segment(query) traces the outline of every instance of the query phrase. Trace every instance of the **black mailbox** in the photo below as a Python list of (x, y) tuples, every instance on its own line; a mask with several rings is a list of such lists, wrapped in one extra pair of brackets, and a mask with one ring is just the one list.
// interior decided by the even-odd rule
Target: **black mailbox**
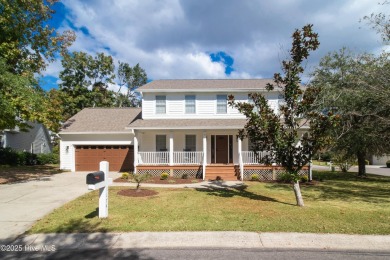
[(97, 172), (89, 173), (86, 177), (86, 184), (94, 184), (104, 181), (104, 173), (103, 171), (99, 171)]

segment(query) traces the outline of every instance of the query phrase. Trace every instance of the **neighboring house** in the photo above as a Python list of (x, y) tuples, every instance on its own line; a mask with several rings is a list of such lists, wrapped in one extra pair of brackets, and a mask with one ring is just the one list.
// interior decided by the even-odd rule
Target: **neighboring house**
[(386, 162), (389, 161), (390, 161), (390, 154), (388, 155), (384, 154), (386, 155), (378, 156), (372, 156), (372, 164), (375, 165), (386, 165)]
[(134, 171), (138, 173), (148, 173), (159, 176), (163, 171), (177, 177), (184, 175), (206, 179), (214, 179), (218, 177), (228, 180), (249, 178), (252, 173), (260, 174), (264, 179), (273, 179), (282, 172), (281, 168), (259, 165), (247, 139), (242, 140), (238, 139), (238, 130), (244, 127), (246, 119), (238, 110), (227, 105), (227, 95), (234, 94), (236, 101), (251, 102), (248, 98), (248, 94), (254, 92), (263, 92), (269, 101), (270, 106), (277, 111), (279, 107), (279, 102), (283, 102), (277, 90), (270, 92), (266, 91), (266, 84), (272, 80), (258, 79), (237, 80), (156, 80), (137, 89), (142, 96), (142, 110), (138, 108), (114, 108), (110, 109), (98, 108), (84, 109), (69, 120), (59, 134), (61, 138), (61, 168), (76, 171), (89, 171), (98, 170), (98, 161), (105, 160), (110, 161), (110, 169), (114, 171)]
[(35, 154), (44, 153), (52, 153), (52, 147), (50, 134), (46, 127), (39, 123), (27, 122), (31, 127), (26, 131), (22, 131), (18, 128), (10, 130), (4, 130), (0, 132), (0, 147), (9, 147), (17, 151), (25, 151), (30, 152)]

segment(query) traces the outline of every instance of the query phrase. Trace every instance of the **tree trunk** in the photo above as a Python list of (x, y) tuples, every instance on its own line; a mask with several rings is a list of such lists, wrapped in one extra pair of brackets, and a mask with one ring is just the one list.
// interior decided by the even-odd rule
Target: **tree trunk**
[(295, 181), (293, 186), (294, 192), (296, 199), (297, 205), (301, 207), (305, 206), (304, 205), (304, 203), (300, 189), (299, 181)]
[(357, 151), (358, 165), (358, 176), (366, 176), (365, 159), (365, 152), (363, 151), (359, 151), (358, 153)]

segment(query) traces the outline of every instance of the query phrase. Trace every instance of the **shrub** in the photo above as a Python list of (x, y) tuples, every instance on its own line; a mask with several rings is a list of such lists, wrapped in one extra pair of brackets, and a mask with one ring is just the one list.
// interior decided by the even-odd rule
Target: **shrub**
[(188, 179), (188, 174), (184, 173), (181, 178), (184, 179)]
[(55, 153), (48, 153), (44, 154), (38, 154), (37, 157), (37, 164), (41, 165), (50, 164), (58, 164), (59, 162), (59, 155)]
[(37, 164), (37, 156), (38, 155), (27, 152), (17, 152), (10, 148), (0, 148), (0, 164), (6, 165), (19, 166), (29, 165), (33, 165)]
[(122, 173), (121, 179), (124, 179), (125, 180), (129, 179), (129, 175), (131, 175), (127, 172), (123, 172), (125, 173)]
[(388, 168), (390, 168), (390, 160), (386, 162), (387, 169)]
[(365, 165), (370, 165), (369, 160), (365, 160)]
[(330, 162), (332, 159), (332, 155), (331, 153), (327, 151), (328, 152), (325, 152), (319, 155), (319, 158), (323, 161)]
[(0, 164), (7, 165), (14, 165), (12, 166), (18, 165), (19, 159), (19, 157), (17, 153), (10, 148), (0, 148)]
[(141, 183), (149, 179), (152, 176), (148, 173), (144, 174), (132, 174), (128, 176), (137, 183), (137, 187), (136, 188), (138, 193), (140, 190)]
[(259, 177), (257, 174), (252, 174), (250, 178), (251, 181), (259, 181), (260, 178)]
[(286, 183), (291, 183), (293, 180), (293, 176), (290, 174), (286, 172), (287, 173), (283, 173), (278, 179), (280, 181)]
[(164, 180), (168, 179), (169, 175), (168, 173), (164, 172), (160, 175), (160, 179), (163, 180)]
[(308, 176), (307, 175), (302, 175), (304, 176), (301, 176), (300, 180), (303, 184), (304, 183), (308, 182)]

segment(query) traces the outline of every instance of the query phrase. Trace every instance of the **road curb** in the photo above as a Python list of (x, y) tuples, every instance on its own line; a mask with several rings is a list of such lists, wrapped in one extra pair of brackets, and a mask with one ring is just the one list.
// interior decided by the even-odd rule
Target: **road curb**
[(87, 249), (110, 248), (114, 249), (145, 248), (233, 248), (296, 249), (315, 249), (338, 250), (353, 250), (390, 251), (390, 235), (355, 235), (333, 234), (291, 233), (272, 233), (238, 232), (230, 231), (228, 232), (140, 232), (118, 233), (84, 233), (66, 234), (62, 233), (58, 234), (37, 234), (24, 236), (17, 239), (11, 244), (16, 245), (21, 245), (28, 248), (38, 248), (55, 246), (56, 250), (77, 249)]

